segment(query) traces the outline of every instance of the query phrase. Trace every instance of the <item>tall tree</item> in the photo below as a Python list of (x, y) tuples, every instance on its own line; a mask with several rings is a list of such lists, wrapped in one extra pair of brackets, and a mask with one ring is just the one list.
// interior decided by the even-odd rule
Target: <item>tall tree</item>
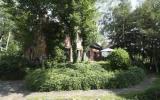
[(150, 63), (153, 69), (154, 67), (158, 73), (158, 68), (159, 60), (158, 62), (159, 56), (158, 57), (159, 51), (159, 36), (160, 38), (159, 31), (159, 22), (160, 16), (159, 11), (159, 5), (160, 1), (158, 0), (152, 1), (146, 0), (143, 5), (138, 8), (134, 11), (131, 12), (129, 9), (129, 6), (126, 5), (126, 3), (122, 2), (119, 6), (113, 9), (113, 20), (107, 24), (106, 25), (106, 29), (109, 34), (110, 39), (111, 39), (114, 46), (115, 47), (119, 47), (127, 49), (130, 53), (131, 56), (134, 60), (134, 56), (138, 54), (138, 55), (142, 56), (143, 60), (148, 58), (150, 59)]
[(77, 60), (77, 34), (80, 34), (83, 39), (84, 50), (86, 51), (86, 49), (95, 39), (97, 34), (96, 27), (96, 22), (95, 18), (96, 13), (95, 4), (96, 0), (80, 0), (82, 1), (76, 0), (53, 0), (55, 1), (47, 0), (17, 0), (14, 2), (15, 0), (6, 0), (8, 1), (3, 0), (10, 6), (11, 2), (15, 5), (14, 10), (15, 18), (14, 18), (18, 27), (19, 32), (17, 32), (18, 36), (24, 38), (20, 38), (18, 39), (24, 42), (24, 47), (26, 48), (27, 54), (31, 58), (35, 59), (36, 58), (41, 58), (45, 55), (47, 56), (51, 55), (52, 57), (56, 56), (54, 52), (57, 45), (58, 46), (63, 49), (63, 43), (65, 36), (65, 35), (69, 35), (71, 39), (71, 41), (73, 52), (74, 62), (78, 61)]
[(96, 42), (98, 34), (97, 27), (97, 22), (96, 24), (97, 20), (95, 20), (99, 17), (97, 16), (98, 14), (95, 7), (96, 0), (81, 0), (80, 3), (81, 6), (80, 11), (80, 17), (81, 19), (80, 24), (79, 28), (80, 27), (82, 39), (83, 39), (83, 44), (82, 42), (83, 46), (84, 53), (83, 58), (88, 48), (92, 43)]

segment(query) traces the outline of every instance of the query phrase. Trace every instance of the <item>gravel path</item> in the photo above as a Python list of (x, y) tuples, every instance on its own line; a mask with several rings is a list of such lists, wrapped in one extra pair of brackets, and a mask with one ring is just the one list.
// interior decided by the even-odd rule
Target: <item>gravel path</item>
[(148, 88), (152, 85), (153, 81), (157, 79), (158, 78), (154, 75), (150, 75), (144, 79), (144, 81), (137, 85), (129, 88), (119, 89), (104, 89), (84, 91), (80, 90), (72, 91), (61, 91), (45, 92), (30, 92), (26, 90), (24, 86), (24, 82), (22, 81), (0, 81), (0, 100), (26, 100), (26, 98), (33, 97), (41, 96), (44, 97), (44, 96), (47, 97), (67, 97), (84, 96), (104, 96), (110, 93), (119, 94), (125, 93), (138, 91), (142, 91)]

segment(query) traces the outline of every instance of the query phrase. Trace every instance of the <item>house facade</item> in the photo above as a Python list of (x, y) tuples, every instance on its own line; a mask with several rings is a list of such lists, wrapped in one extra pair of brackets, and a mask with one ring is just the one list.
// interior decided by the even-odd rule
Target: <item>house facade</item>
[[(73, 56), (72, 58), (73, 53), (72, 55), (72, 50), (71, 39), (69, 35), (66, 35), (65, 40), (64, 41), (66, 54), (68, 59), (66, 59), (70, 62), (73, 62)], [(82, 60), (83, 48), (82, 43), (83, 41), (81, 37), (80, 38), (80, 33), (77, 33), (76, 36), (76, 48), (78, 57), (76, 58), (78, 58), (77, 61), (81, 61)]]

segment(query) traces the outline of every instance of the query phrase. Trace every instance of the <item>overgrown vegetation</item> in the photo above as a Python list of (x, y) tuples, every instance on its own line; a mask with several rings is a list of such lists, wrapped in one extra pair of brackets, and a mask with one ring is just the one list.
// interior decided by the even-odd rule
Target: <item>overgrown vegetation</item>
[(45, 69), (47, 70), (38, 69), (29, 73), (28, 74), (26, 78), (26, 84), (29, 89), (35, 91), (44, 91), (63, 90), (80, 90), (97, 89), (116, 88), (121, 88), (131, 86), (136, 84), (143, 80), (145, 73), (143, 70), (143, 69), (135, 67), (125, 71), (108, 71), (104, 69), (100, 66), (89, 64), (73, 64), (75, 65), (66, 66), (55, 68)]
[(22, 58), (22, 49), (21, 44), (17, 41), (15, 39), (13, 35), (11, 35), (10, 42), (7, 49), (8, 50), (0, 51), (0, 80), (17, 80), (24, 79), (24, 78), (26, 74), (26, 68), (31, 66), (29, 64), (27, 61), (23, 56)]
[[(89, 99), (94, 100), (98, 99), (103, 100), (159, 100), (160, 97), (159, 96), (160, 79), (158, 75), (156, 77), (157, 79), (152, 83), (150, 88), (146, 90), (126, 93), (114, 94), (116, 93), (107, 93), (107, 95), (103, 96), (94, 96), (96, 95), (90, 96), (78, 96), (68, 97), (67, 99), (71, 99), (86, 100), (91, 100)], [(29, 97), (29, 100), (33, 100), (37, 99), (36, 100), (40, 99), (44, 100), (42, 99), (46, 100), (44, 99), (50, 99), (52, 100), (53, 97), (51, 96), (32, 96), (34, 97)], [(66, 99), (66, 97), (61, 96), (59, 97), (55, 97), (53, 98), (59, 100), (63, 99), (62, 100), (65, 98)]]

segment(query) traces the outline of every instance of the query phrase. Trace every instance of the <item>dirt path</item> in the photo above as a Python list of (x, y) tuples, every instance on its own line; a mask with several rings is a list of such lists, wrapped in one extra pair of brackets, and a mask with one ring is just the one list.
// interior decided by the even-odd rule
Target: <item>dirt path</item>
[(44, 96), (47, 97), (67, 97), (84, 96), (104, 96), (110, 93), (119, 94), (131, 92), (138, 91), (142, 91), (148, 88), (152, 85), (153, 81), (154, 81), (158, 78), (154, 75), (150, 75), (144, 79), (144, 81), (137, 85), (129, 88), (119, 89), (104, 89), (84, 91), (80, 90), (72, 91), (61, 91), (45, 92), (30, 92), (26, 90), (24, 86), (24, 82), (22, 81), (0, 81), (0, 100), (26, 100), (26, 98), (33, 97), (41, 96), (44, 97)]

